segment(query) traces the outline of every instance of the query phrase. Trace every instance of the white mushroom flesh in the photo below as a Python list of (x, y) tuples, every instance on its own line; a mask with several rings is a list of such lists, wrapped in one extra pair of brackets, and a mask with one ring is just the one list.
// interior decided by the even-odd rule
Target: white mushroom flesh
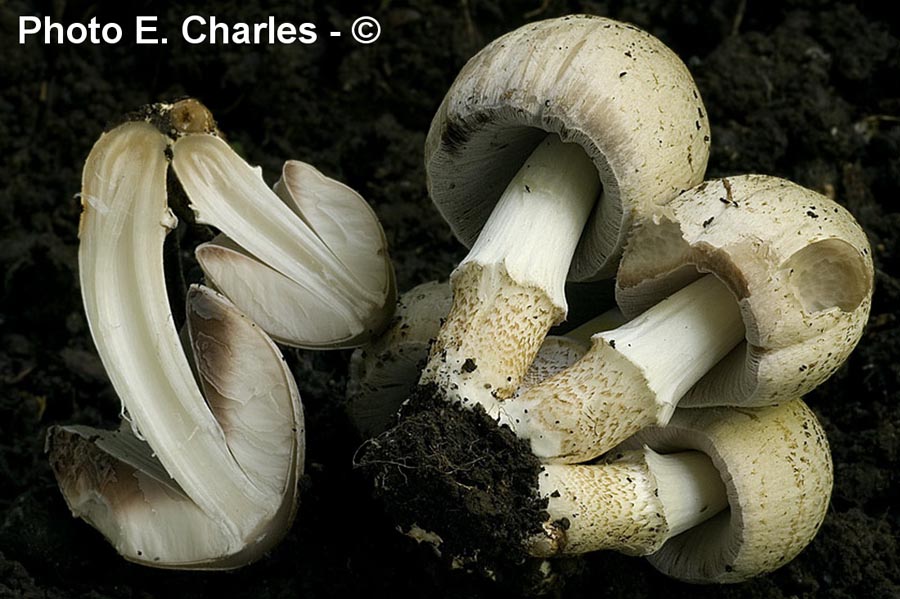
[(392, 312), (395, 295), (393, 270), (387, 256), (384, 234), (371, 208), (353, 190), (325, 176), (309, 165), (289, 160), (275, 192), (267, 186), (260, 173), (236, 154), (221, 138), (203, 133), (180, 137), (173, 146), (173, 167), (188, 196), (198, 222), (212, 225), (228, 236), (226, 241), (219, 239), (198, 249), (198, 259), (212, 283), (283, 343), (310, 348), (355, 346), (385, 326)]
[(303, 420), (296, 386), (275, 344), (224, 298), (208, 290), (192, 289), (189, 311), (198, 374), (208, 392), (204, 398), (175, 328), (165, 284), (162, 241), (176, 222), (166, 203), (167, 138), (146, 122), (131, 122), (115, 128), (96, 143), (84, 167), (79, 260), (84, 308), (97, 349), (134, 433), (87, 432), (77, 428), (51, 430), (51, 461), (70, 508), (99, 528), (128, 559), (156, 566), (178, 568), (223, 568), (239, 566), (258, 557), (285, 533), (294, 514), (297, 482), (303, 463)]

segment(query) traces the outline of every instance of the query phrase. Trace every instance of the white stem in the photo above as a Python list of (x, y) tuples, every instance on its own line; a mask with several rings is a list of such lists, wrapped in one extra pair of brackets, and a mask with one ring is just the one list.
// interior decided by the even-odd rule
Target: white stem
[(471, 250), (460, 266), (473, 262), (484, 265), (503, 264), (510, 276), (518, 285), (535, 287), (546, 290), (554, 304), (565, 310), (566, 304), (564, 287), (570, 264), (585, 224), (600, 190), (600, 183), (596, 168), (581, 147), (572, 143), (565, 143), (556, 135), (549, 135), (542, 141), (508, 185), (484, 226)]
[(632, 555), (647, 555), (655, 552), (671, 538), (704, 522), (728, 506), (727, 492), (719, 474), (709, 458), (700, 452), (690, 451), (661, 455), (646, 447), (642, 450), (625, 452), (615, 461), (594, 465), (547, 465), (539, 478), (539, 494), (548, 500), (549, 521), (545, 526), (546, 535), (533, 538), (530, 549), (533, 554), (544, 557), (559, 554), (577, 554), (600, 550), (613, 550)]
[(600, 333), (599, 337), (614, 345), (615, 349), (640, 369), (661, 408), (661, 422), (667, 422), (679, 399), (704, 375), (734, 348), (746, 335), (739, 306), (730, 290), (713, 275), (706, 275), (661, 302), (626, 324), (612, 331)]
[(680, 398), (705, 374), (744, 338), (745, 332), (739, 306), (731, 292), (712, 275), (707, 275), (661, 302), (630, 322), (616, 329), (594, 335), (591, 350), (572, 366), (524, 392), (515, 400), (503, 402), (501, 418), (521, 437), (529, 440), (534, 454), (546, 461), (575, 463), (596, 458), (644, 427), (668, 422)]
[(454, 294), (452, 308), (435, 341), (421, 383), (435, 382), (451, 401), (483, 405), (489, 413), (496, 413), (498, 400), (507, 399), (515, 393), (550, 327), (564, 319), (567, 311), (564, 286), (570, 263), (583, 228), (600, 190), (600, 182), (594, 165), (579, 146), (562, 142), (555, 134), (542, 141), (507, 187), (470, 252), (450, 278)]
[(86, 203), (81, 225), (79, 255), (80, 280), (86, 315), (100, 358), (134, 426), (155, 451), (166, 470), (200, 508), (229, 529), (236, 539), (258, 526), (260, 513), (254, 506), (269, 502), (234, 460), (219, 425), (201, 393), (181, 346), (167, 297), (163, 265), (163, 240), (175, 221), (167, 206), (165, 186), (167, 164), (164, 155), (167, 140), (146, 123), (128, 123), (101, 137), (90, 154), (84, 168), (83, 195)]
[(645, 458), (651, 471), (657, 482), (658, 497), (663, 506), (669, 530), (667, 538), (673, 537), (704, 522), (728, 506), (727, 492), (719, 472), (707, 455), (697, 451), (690, 451), (673, 454), (659, 454), (649, 449), (645, 449)]

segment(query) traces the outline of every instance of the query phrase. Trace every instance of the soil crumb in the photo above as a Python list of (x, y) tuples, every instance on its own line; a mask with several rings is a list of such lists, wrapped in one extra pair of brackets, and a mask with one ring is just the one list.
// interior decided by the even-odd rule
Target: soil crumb
[(535, 585), (538, 581), (508, 580), (522, 577), (522, 565), (534, 562), (536, 576), (539, 560), (530, 559), (525, 549), (525, 539), (542, 531), (542, 525), (549, 517), (545, 509), (548, 502), (538, 496), (538, 477), (542, 467), (527, 444), (506, 427), (500, 427), (480, 406), (470, 409), (445, 401), (433, 384), (416, 388), (402, 410), (397, 426), (367, 443), (361, 450), (358, 462), (374, 480), (377, 493), (402, 532), (416, 531), (435, 542), (434, 533), (441, 538), (436, 548), (441, 557), (455, 566), (481, 572), (499, 581), (514, 582), (516, 586)]

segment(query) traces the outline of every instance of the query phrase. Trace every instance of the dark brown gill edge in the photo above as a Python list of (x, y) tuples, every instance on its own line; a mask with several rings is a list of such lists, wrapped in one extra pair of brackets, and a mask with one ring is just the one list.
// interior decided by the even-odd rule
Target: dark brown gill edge
[[(540, 571), (541, 561), (528, 555), (525, 540), (542, 532), (542, 525), (549, 517), (546, 511), (547, 500), (539, 497), (538, 477), (542, 468), (527, 442), (518, 438), (508, 427), (500, 427), (480, 406), (470, 409), (445, 400), (436, 384), (417, 386), (402, 408), (396, 425), (360, 448), (356, 463), (373, 482), (376, 496), (383, 501), (386, 511), (401, 531), (407, 532), (415, 526), (440, 537), (438, 552), (442, 560), (454, 567), (482, 573), (506, 586), (514, 586), (518, 591), (530, 594), (546, 592), (548, 584), (562, 582), (555, 571), (552, 575)], [(560, 572), (576, 568), (575, 564), (560, 564)]]

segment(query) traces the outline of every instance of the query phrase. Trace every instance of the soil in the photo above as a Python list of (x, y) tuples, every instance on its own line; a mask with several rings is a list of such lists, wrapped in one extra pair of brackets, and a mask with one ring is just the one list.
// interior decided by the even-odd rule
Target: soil
[[(900, 264), (898, 196), (900, 192), (900, 22), (889, 19), (890, 3), (812, 0), (760, 3), (737, 0), (611, 0), (607, 2), (548, 0), (369, 1), (356, 4), (298, 0), (267, 3), (140, 2), (139, 15), (157, 15), (171, 42), (165, 46), (135, 45), (129, 36), (134, 22), (133, 4), (76, 0), (29, 2), (11, 0), (0, 4), (0, 278), (0, 597), (82, 598), (193, 597), (515, 596), (521, 589), (448, 568), (431, 551), (399, 534), (352, 458), (361, 442), (346, 417), (344, 399), (349, 352), (287, 352), (306, 406), (308, 459), (298, 519), (284, 542), (258, 563), (231, 573), (164, 572), (125, 563), (91, 527), (71, 517), (55, 485), (42, 445), (47, 426), (63, 422), (114, 427), (120, 408), (92, 344), (81, 307), (77, 269), (80, 169), (92, 144), (107, 125), (143, 104), (191, 95), (208, 105), (232, 144), (273, 183), (285, 158), (304, 159), (363, 193), (383, 221), (401, 289), (446, 276), (464, 253), (427, 198), (422, 160), (425, 132), (444, 92), (463, 63), (491, 38), (533, 19), (587, 11), (633, 22), (655, 34), (682, 56), (696, 77), (713, 127), (709, 177), (757, 171), (785, 177), (834, 197), (855, 214), (871, 240), (878, 277), (870, 324), (858, 348), (836, 375), (808, 398), (826, 428), (834, 454), (835, 486), (831, 508), (818, 537), (796, 560), (769, 576), (727, 587), (698, 587), (667, 580), (642, 560), (603, 552), (590, 555), (557, 593), (563, 597), (607, 596), (888, 598), (900, 596), (900, 474)], [(214, 15), (224, 21), (263, 21), (268, 15), (348, 33), (354, 18), (368, 13), (381, 21), (382, 37), (371, 45), (356, 44), (347, 34), (305, 46), (189, 45), (179, 40), (180, 22), (189, 14)], [(63, 22), (114, 21), (124, 25), (127, 39), (116, 45), (17, 44), (19, 15), (49, 16)], [(195, 226), (179, 230), (187, 281), (200, 279), (187, 249), (211, 233)]]
[(539, 499), (537, 485), (541, 466), (527, 442), (519, 438), (507, 427), (499, 427), (480, 406), (470, 409), (447, 401), (435, 384), (417, 386), (401, 408), (397, 425), (363, 444), (356, 462), (373, 481), (376, 494), (397, 526), (405, 532), (422, 530), (439, 535), (437, 554), (446, 564), (494, 577), (501, 585), (521, 587), (524, 592), (536, 584), (531, 577), (521, 575), (526, 570), (537, 573), (540, 564), (528, 557), (526, 542), (532, 536), (542, 535), (542, 524), (548, 520), (547, 501)]

